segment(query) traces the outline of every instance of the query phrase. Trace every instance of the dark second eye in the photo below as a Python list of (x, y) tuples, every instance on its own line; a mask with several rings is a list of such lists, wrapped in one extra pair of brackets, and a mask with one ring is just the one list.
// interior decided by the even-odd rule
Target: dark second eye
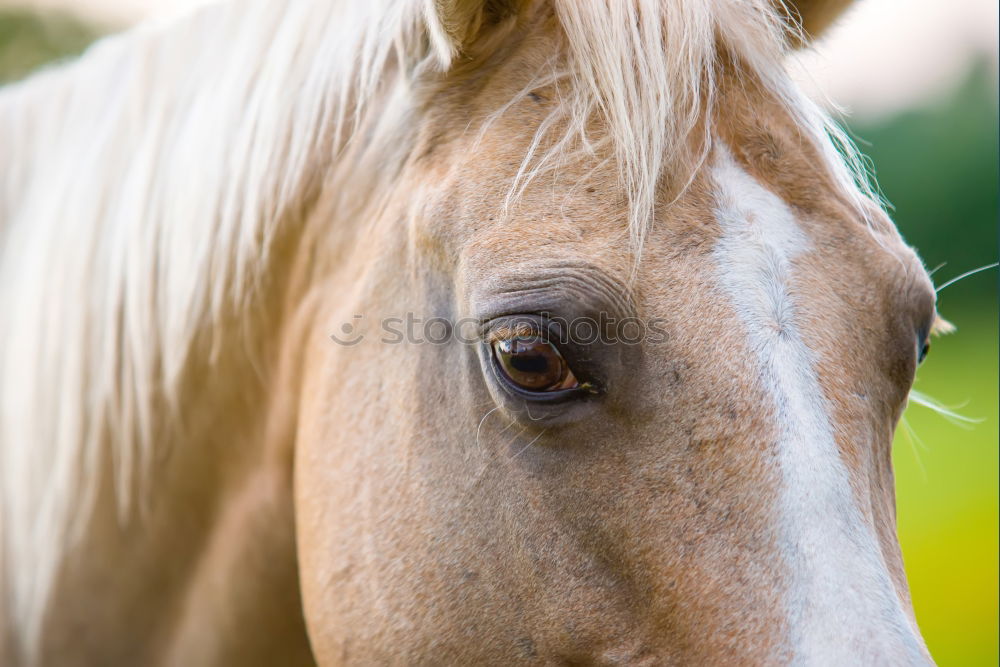
[(920, 348), (918, 354), (918, 359), (917, 363), (919, 364), (923, 362), (929, 353), (931, 347), (929, 338), (924, 338), (920, 344)]
[(494, 341), (492, 345), (493, 355), (498, 369), (512, 384), (525, 391), (539, 393), (555, 392), (579, 388), (580, 385), (566, 361), (555, 345), (540, 336), (513, 336)]

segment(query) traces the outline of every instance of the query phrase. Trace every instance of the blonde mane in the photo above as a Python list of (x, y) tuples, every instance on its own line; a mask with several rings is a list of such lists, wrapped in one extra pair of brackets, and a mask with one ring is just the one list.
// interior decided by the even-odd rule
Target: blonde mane
[[(352, 144), (355, 128), (376, 113), (367, 103), (378, 96), (399, 108), (378, 110), (377, 129), (387, 137), (407, 134), (406, 106), (419, 82), (449, 68), (460, 52), (434, 0), (250, 1), (214, 5), (175, 22), (150, 24), (99, 43), (79, 60), (0, 91), (0, 140), (6, 160), (0, 182), (0, 466), (0, 563), (9, 586), (3, 604), (21, 636), (36, 639), (53, 580), (75, 531), (86, 527), (99, 483), (113, 484), (122, 522), (131, 517), (153, 475), (159, 413), (181, 414), (178, 380), (193, 357), (210, 355), (222, 322), (252, 301), (278, 228), (322, 183), (341, 174), (340, 160), (367, 150), (372, 168), (353, 177), (374, 179), (392, 142), (373, 140), (362, 149)], [(714, 99), (713, 71), (721, 43), (742, 59), (789, 109), (828, 156), (828, 165), (861, 212), (871, 194), (849, 143), (824, 113), (799, 93), (784, 69), (790, 33), (785, 14), (767, 0), (551, 1), (567, 46), (556, 71), (539, 72), (539, 80), (557, 77), (566, 95), (556, 117), (543, 124), (512, 190), (575, 150), (606, 143), (615, 159), (630, 209), (629, 230), (639, 253), (665, 173), (683, 185), (700, 165), (705, 153), (688, 149), (693, 131), (711, 135), (708, 110)], [(607, 137), (589, 137), (585, 128), (595, 114), (603, 118)]]

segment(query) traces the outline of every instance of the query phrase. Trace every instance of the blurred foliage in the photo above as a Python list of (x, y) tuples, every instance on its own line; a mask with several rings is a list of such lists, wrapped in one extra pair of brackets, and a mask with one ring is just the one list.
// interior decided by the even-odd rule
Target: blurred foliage
[[(998, 342), (997, 271), (988, 271), (949, 287), (939, 300), (942, 313), (960, 327), (958, 333), (935, 341), (933, 353), (918, 373), (916, 388), (980, 421), (973, 425), (956, 424), (919, 405), (910, 405), (898, 430), (895, 448), (900, 537), (917, 616), (933, 655), (941, 665), (996, 665), (998, 661), (998, 450)], [(930, 269), (946, 263), (935, 275), (937, 285), (964, 271), (996, 261), (998, 209), (998, 117), (996, 73), (981, 65), (952, 93), (937, 102), (873, 124), (854, 124), (851, 129), (875, 164), (881, 189), (895, 208), (893, 216), (907, 240), (916, 247)], [(78, 53), (101, 32), (68, 17), (0, 10), (0, 82), (16, 79), (44, 63)]]
[[(998, 129), (997, 74), (987, 63), (981, 62), (970, 70), (964, 82), (951, 94), (922, 108), (913, 109), (875, 124), (859, 124), (851, 128), (863, 150), (872, 160), (879, 185), (893, 208), (892, 215), (905, 239), (917, 249), (929, 270), (945, 264), (935, 275), (935, 282), (940, 285), (946, 278), (997, 261), (998, 169)], [(972, 280), (974, 287), (966, 286), (961, 293), (963, 300), (994, 298), (998, 274), (994, 271)], [(941, 295), (942, 310), (947, 318), (954, 291)]]
[(100, 34), (99, 30), (70, 16), (56, 13), (42, 13), (26, 9), (0, 9), (0, 83), (16, 80), (44, 64), (79, 54)]

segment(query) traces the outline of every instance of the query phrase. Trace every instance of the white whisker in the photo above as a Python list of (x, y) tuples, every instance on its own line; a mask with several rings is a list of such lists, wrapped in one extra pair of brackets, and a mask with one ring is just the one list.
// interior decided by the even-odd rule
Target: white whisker
[(949, 280), (943, 284), (934, 289), (938, 293), (947, 287), (961, 280), (981, 272), (1000, 266), (1000, 263), (995, 262), (988, 265), (985, 265), (961, 274)]
[(908, 419), (904, 415), (899, 422), (903, 427), (917, 466), (920, 471), (923, 481), (927, 481), (927, 476), (926, 469), (922, 461), (919, 449), (928, 450), (909, 423)]
[(936, 272), (947, 265), (947, 262), (942, 262), (928, 272), (928, 276), (933, 276)]
[(505, 433), (512, 426), (516, 424), (516, 420), (512, 419), (511, 419), (507, 425), (497, 433), (497, 435), (501, 435)]
[(482, 418), (477, 426), (475, 442), (476, 442), (476, 447), (478, 450), (479, 445), (481, 429), (484, 423), (489, 416), (493, 413), (500, 409), (499, 406), (497, 406), (487, 412)]
[(543, 436), (546, 430), (544, 429), (536, 435), (531, 441), (515, 454), (511, 459), (512, 460), (516, 459), (522, 454)]
[(536, 418), (531, 415), (530, 410), (529, 404), (525, 401), (524, 406), (525, 412), (531, 421), (542, 421), (543, 417)]
[(947, 406), (934, 399), (927, 395), (912, 389), (909, 394), (909, 400), (914, 403), (923, 407), (930, 409), (945, 418), (952, 423), (966, 429), (971, 429), (973, 425), (981, 423), (985, 420), (981, 418), (970, 418), (955, 411), (967, 405), (963, 404), (958, 406)]

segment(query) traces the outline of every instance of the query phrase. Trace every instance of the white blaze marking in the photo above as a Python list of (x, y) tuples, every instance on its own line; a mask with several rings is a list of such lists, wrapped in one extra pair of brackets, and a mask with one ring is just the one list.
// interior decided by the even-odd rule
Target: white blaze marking
[(788, 572), (786, 608), (793, 661), (807, 664), (924, 663), (919, 643), (892, 583), (874, 535), (854, 501), (846, 468), (841, 459), (814, 364), (814, 355), (796, 328), (796, 301), (793, 260), (810, 245), (788, 205), (739, 167), (725, 148), (720, 148), (713, 172), (717, 198), (716, 216), (723, 234), (715, 250), (719, 279), (749, 335), (749, 348), (759, 361), (761, 382), (771, 396), (778, 429), (777, 453), (782, 481), (777, 538)]

